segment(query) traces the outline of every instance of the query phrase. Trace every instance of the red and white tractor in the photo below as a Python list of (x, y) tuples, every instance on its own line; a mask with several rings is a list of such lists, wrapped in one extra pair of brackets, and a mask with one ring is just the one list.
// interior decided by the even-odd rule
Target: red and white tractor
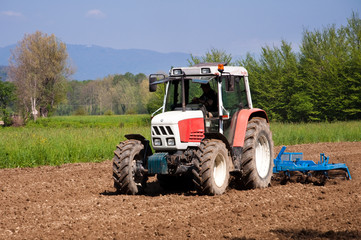
[(158, 74), (150, 74), (149, 79), (149, 88), (151, 92), (155, 92), (158, 84), (165, 84), (165, 94), (163, 104), (152, 116), (151, 127), (151, 143), (154, 150), (153, 154), (149, 141), (139, 134), (131, 134), (124, 136), (129, 139), (117, 145), (113, 162), (113, 170), (114, 186), (120, 193), (129, 194), (137, 194), (140, 186), (145, 187), (148, 177), (156, 175), (162, 187), (169, 187), (177, 182), (186, 183), (192, 182), (199, 193), (208, 195), (223, 194), (229, 185), (230, 175), (234, 176), (237, 187), (249, 189), (254, 188), (263, 188), (270, 185), (273, 165), (273, 142), (266, 112), (260, 109), (253, 108), (252, 103), (247, 71), (244, 67), (230, 66), (224, 64), (204, 63), (189, 67), (175, 67), (170, 70), (169, 76)]

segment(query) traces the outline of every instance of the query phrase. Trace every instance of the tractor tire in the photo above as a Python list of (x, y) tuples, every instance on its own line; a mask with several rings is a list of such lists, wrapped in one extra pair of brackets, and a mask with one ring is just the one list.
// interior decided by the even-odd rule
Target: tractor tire
[(229, 173), (230, 167), (230, 158), (228, 154), (228, 151), (225, 145), (221, 140), (213, 139), (206, 139), (201, 142), (199, 149), (193, 162), (194, 166), (192, 171), (194, 184), (199, 194), (214, 195), (219, 195), (224, 193), (228, 187), (230, 175)]
[(135, 174), (136, 160), (142, 160), (141, 153), (144, 148), (143, 144), (140, 141), (131, 139), (120, 143), (114, 152), (113, 165), (113, 172), (114, 186), (119, 193), (125, 194), (134, 195), (138, 193), (138, 185), (134, 179)]
[(273, 171), (273, 145), (272, 134), (269, 125), (264, 118), (253, 118), (248, 122), (242, 154), (241, 161), (241, 171), (242, 173), (240, 181), (241, 187), (246, 189), (263, 188), (268, 187), (270, 184)]

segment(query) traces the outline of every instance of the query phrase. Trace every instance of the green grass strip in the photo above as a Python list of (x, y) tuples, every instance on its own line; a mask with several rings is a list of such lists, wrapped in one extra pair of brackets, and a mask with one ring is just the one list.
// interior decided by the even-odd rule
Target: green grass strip
[(361, 141), (361, 121), (351, 121), (347, 122), (321, 123), (302, 123), (298, 124), (288, 123), (271, 123), (271, 129), (273, 133), (273, 137), (275, 146), (282, 145), (291, 145), (308, 143), (329, 142), (343, 142), (348, 141), (352, 142), (357, 141)]
[[(83, 116), (53, 117), (46, 119), (41, 119), (35, 123), (30, 123), (26, 127), (14, 128), (9, 127), (5, 128), (0, 127), (0, 168), (32, 167), (44, 165), (60, 165), (65, 163), (88, 162), (96, 162), (108, 159), (112, 159), (116, 144), (125, 140), (124, 134), (137, 133), (141, 134), (148, 139), (150, 139), (150, 115), (126, 115), (124, 116)], [(320, 123), (294, 124), (278, 123), (271, 123), (271, 128), (273, 135), (275, 146), (300, 144), (307, 143), (328, 142), (361, 141), (361, 121), (352, 121), (350, 122)]]

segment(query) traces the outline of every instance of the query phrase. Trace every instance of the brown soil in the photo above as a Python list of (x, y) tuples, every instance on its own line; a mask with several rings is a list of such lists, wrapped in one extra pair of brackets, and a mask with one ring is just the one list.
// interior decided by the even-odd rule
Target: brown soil
[[(246, 191), (231, 189), (221, 196), (199, 196), (193, 192), (164, 192), (156, 182), (152, 182), (144, 195), (131, 196), (115, 194), (113, 186), (111, 161), (96, 163), (69, 164), (58, 167), (42, 167), (30, 169), (0, 169), (0, 239), (99, 239), (271, 239), (361, 239), (361, 142), (345, 142), (343, 143), (324, 143), (289, 146), (286, 151), (303, 151), (306, 159), (318, 161), (319, 153), (323, 152), (330, 157), (330, 162), (347, 163), (352, 175), (352, 181), (329, 180), (324, 187), (311, 184), (289, 183), (285, 185), (274, 184), (271, 188)], [(277, 154), (281, 147), (276, 147), (275, 151)]]

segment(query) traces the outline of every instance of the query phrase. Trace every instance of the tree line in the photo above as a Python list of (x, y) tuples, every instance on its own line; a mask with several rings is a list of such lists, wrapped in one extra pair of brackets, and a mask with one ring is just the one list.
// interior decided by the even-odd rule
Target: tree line
[(66, 101), (57, 106), (56, 114), (61, 115), (84, 115), (123, 114), (148, 113), (148, 109), (147, 107), (151, 96), (148, 90), (148, 81), (147, 76), (141, 73), (136, 75), (128, 72), (123, 75), (121, 74), (110, 75), (101, 79), (86, 81), (72, 81), (68, 82), (68, 88), (66, 96)]
[[(291, 122), (328, 121), (361, 119), (361, 20), (356, 12), (347, 20), (347, 25), (338, 27), (331, 25), (318, 30), (305, 30), (298, 52), (292, 50), (292, 44), (282, 40), (279, 46), (266, 46), (261, 48), (261, 53), (258, 57), (249, 53), (243, 59), (232, 61), (232, 55), (222, 50), (212, 48), (201, 57), (190, 55), (189, 66), (202, 62), (227, 62), (231, 65), (238, 65), (243, 66), (248, 70), (251, 90), (254, 106), (265, 110), (273, 121)], [(38, 32), (25, 36), (12, 53), (8, 75), (11, 81), (0, 85), (0, 117), (7, 120), (11, 111), (15, 111), (25, 119), (36, 118), (37, 116), (81, 114), (117, 114), (150, 113), (161, 107), (164, 94), (164, 86), (160, 85), (155, 93), (148, 93), (148, 78), (143, 74), (135, 75), (131, 73), (110, 75), (100, 79), (85, 81), (71, 81), (67, 80), (73, 71), (67, 60), (66, 46), (53, 35), (48, 35)]]
[(361, 20), (357, 14), (353, 13), (346, 26), (337, 27), (333, 25), (325, 27), (321, 30), (304, 31), (299, 53), (294, 52), (290, 43), (282, 41), (280, 47), (262, 47), (262, 53), (258, 59), (250, 54), (236, 63), (243, 66), (249, 71), (251, 89), (254, 105), (264, 109), (273, 120), (294, 122), (305, 121), (328, 121), (361, 119)]

